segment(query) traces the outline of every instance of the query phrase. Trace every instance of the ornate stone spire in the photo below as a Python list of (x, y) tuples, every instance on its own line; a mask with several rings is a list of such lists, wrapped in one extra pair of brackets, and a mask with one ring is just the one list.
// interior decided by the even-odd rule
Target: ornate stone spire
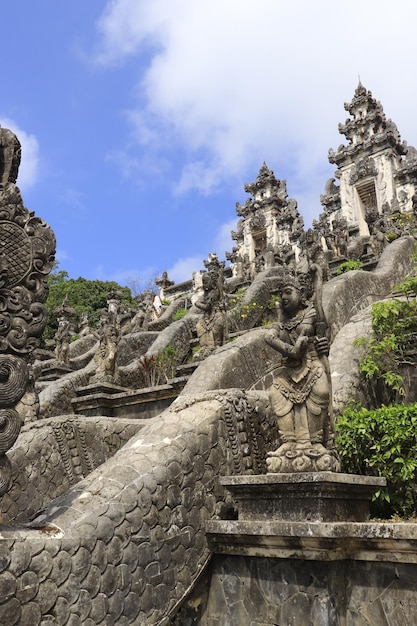
[(406, 151), (406, 144), (402, 141), (397, 127), (391, 120), (386, 118), (381, 103), (373, 97), (371, 91), (367, 90), (360, 81), (351, 102), (344, 104), (344, 108), (352, 116), (343, 124), (339, 124), (339, 132), (345, 136), (349, 143), (347, 147), (340, 146), (337, 153), (333, 153), (330, 162), (340, 166), (343, 162), (352, 160), (360, 154), (363, 156), (372, 154), (378, 149), (390, 148), (398, 155), (404, 155)]
[[(402, 141), (397, 127), (392, 120), (387, 118), (380, 102), (359, 82), (351, 102), (345, 103), (344, 108), (351, 115), (344, 124), (339, 124), (339, 132), (346, 137), (348, 143), (340, 145), (337, 151), (329, 150), (329, 161), (337, 166), (334, 177), (327, 182), (325, 193), (320, 198), (329, 221), (327, 229), (329, 236), (333, 236), (335, 228), (342, 221), (347, 224), (349, 239), (361, 238), (363, 242), (370, 238), (371, 243), (384, 232), (393, 231), (392, 218), (402, 213), (413, 214), (413, 200), (417, 187), (417, 151)], [(339, 185), (334, 184), (337, 178)]]
[(244, 204), (236, 203), (236, 214), (243, 219), (238, 222), (237, 231), (232, 232), (232, 238), (237, 242), (232, 254), (226, 255), (232, 262), (232, 269), (235, 275), (239, 275), (238, 265), (245, 268), (243, 274), (251, 278), (260, 271), (275, 265), (275, 256), (284, 245), (288, 249), (295, 248), (303, 231), (303, 220), (297, 208), (297, 202), (293, 199), (288, 199), (286, 181), (277, 179), (264, 161), (255, 182), (244, 184), (245, 191), (251, 195)]
[(254, 183), (246, 183), (244, 186), (245, 191), (253, 196), (256, 202), (272, 195), (280, 197), (282, 201), (285, 201), (287, 193), (285, 181), (281, 181), (276, 178), (273, 171), (269, 169), (266, 163), (264, 162)]

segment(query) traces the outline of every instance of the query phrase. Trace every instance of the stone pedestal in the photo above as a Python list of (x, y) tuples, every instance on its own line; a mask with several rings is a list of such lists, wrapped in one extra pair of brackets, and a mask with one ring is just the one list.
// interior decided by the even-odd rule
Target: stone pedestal
[(375, 491), (387, 484), (384, 478), (361, 476), (330, 472), (311, 472), (307, 473), (293, 473), (221, 477), (220, 482), (232, 495), (238, 509), (239, 521), (267, 520), (331, 522), (366, 521), (369, 516), (369, 503)]
[[(375, 560), (375, 553), (389, 549), (391, 536), (389, 525), (381, 537), (381, 526), (368, 522), (370, 501), (373, 494), (387, 483), (384, 478), (360, 476), (329, 472), (277, 474), (219, 477), (221, 484), (230, 492), (237, 507), (238, 520), (210, 520), (206, 525), (208, 540), (213, 551), (222, 554), (248, 555), (278, 558), (293, 558), (330, 560), (349, 558), (354, 555), (365, 560)], [(407, 545), (406, 552), (411, 550)]]
[(266, 474), (254, 476), (220, 476), (220, 483), (230, 492), (237, 508), (238, 520), (211, 520), (205, 524), (209, 543), (214, 552), (225, 554), (235, 554), (281, 558), (321, 559), (326, 560), (349, 558), (349, 554), (366, 554), (366, 560), (372, 560), (368, 553), (379, 551), (384, 543), (384, 551), (389, 545), (389, 536), (379, 537), (380, 527), (367, 521), (369, 516), (369, 503), (374, 493), (386, 484), (385, 478), (381, 478), (331, 472), (310, 472), (289, 474)]

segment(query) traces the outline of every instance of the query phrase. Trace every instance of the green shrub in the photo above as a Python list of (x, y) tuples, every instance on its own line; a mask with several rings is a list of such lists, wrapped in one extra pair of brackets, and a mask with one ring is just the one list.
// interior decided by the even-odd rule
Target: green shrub
[[(363, 349), (364, 354), (360, 362), (360, 370), (363, 375), (372, 385), (369, 389), (371, 398), (375, 407), (382, 403), (396, 403), (405, 393), (404, 380), (401, 373), (403, 366), (416, 366), (417, 330), (417, 302), (415, 298), (404, 300), (394, 298), (373, 304), (371, 314), (373, 335), (370, 339), (362, 337), (356, 339), (353, 343)], [(403, 284), (398, 286), (399, 290), (415, 287), (415, 279), (407, 279)], [(378, 403), (378, 397), (383, 399)]]
[(169, 346), (162, 351), (162, 352), (148, 356), (144, 355), (141, 359), (142, 366), (145, 376), (146, 384), (150, 386), (156, 386), (167, 383), (175, 376), (178, 360), (178, 350), (173, 346)]
[(349, 473), (385, 477), (387, 481), (387, 487), (377, 492), (371, 505), (371, 516), (388, 519), (396, 515), (406, 518), (415, 517), (417, 508), (417, 404), (406, 405), (384, 406), (376, 410), (361, 409), (357, 407), (350, 407), (338, 418), (336, 426), (336, 445), (341, 459), (342, 471)]
[(186, 309), (178, 309), (174, 314), (172, 319), (174, 320), (172, 321), (178, 321), (182, 319), (188, 312), (188, 310)]
[(337, 269), (336, 274), (336, 275), (340, 275), (349, 271), (356, 270), (361, 270), (363, 266), (362, 262), (359, 260), (349, 260), (340, 264)]

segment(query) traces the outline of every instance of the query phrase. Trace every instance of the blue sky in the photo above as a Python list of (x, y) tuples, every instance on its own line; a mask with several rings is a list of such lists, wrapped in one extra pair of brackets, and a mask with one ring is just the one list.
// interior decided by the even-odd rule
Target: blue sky
[(57, 258), (70, 277), (109, 280), (140, 286), (166, 269), (175, 282), (191, 278), (192, 271), (203, 269), (203, 261), (211, 251), (222, 257), (233, 246), (229, 236), (237, 221), (235, 204), (246, 200), (243, 184), (254, 181), (264, 160), (280, 179), (286, 179), (289, 197), (296, 199), (307, 226), (321, 211), (319, 197), (334, 169), (327, 161), (328, 150), (344, 142), (337, 125), (346, 119), (343, 103), (351, 100), (359, 78), (381, 103), (409, 144), (417, 144), (415, 112), (417, 106), (415, 29), (417, 9), (408, 1), (316, 0), (160, 0), (74, 0), (65, 3), (54, 0), (16, 0), (2, 5), (0, 124), (17, 133), (24, 151), (18, 182), (26, 206), (48, 222), (57, 236)]

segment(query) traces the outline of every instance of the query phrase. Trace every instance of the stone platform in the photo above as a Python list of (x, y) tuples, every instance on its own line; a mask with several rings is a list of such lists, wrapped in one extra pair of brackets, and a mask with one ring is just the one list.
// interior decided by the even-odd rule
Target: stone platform
[(338, 560), (353, 557), (369, 560), (385, 560), (381, 554), (387, 551), (392, 559), (392, 546), (394, 542), (403, 562), (416, 562), (417, 525), (407, 529), (391, 524), (376, 524), (369, 521), (369, 504), (373, 494), (387, 483), (384, 478), (360, 476), (329, 472), (276, 474), (220, 477), (220, 482), (232, 496), (237, 508), (238, 520), (211, 520), (206, 523), (206, 530), (209, 543), (214, 553), (279, 558), (300, 558), (310, 560)]
[(204, 626), (217, 626), (221, 624), (249, 624), (263, 626), (267, 624), (308, 624), (331, 626), (395, 626), (416, 624), (417, 606), (417, 523), (370, 522), (366, 519), (369, 502), (373, 492), (385, 484), (385, 479), (324, 472), (305, 474), (271, 474), (259, 476), (237, 476), (220, 478), (221, 482), (232, 495), (238, 508), (238, 520), (211, 520), (206, 523), (207, 539), (213, 554), (208, 598), (204, 614)]
[(374, 493), (386, 484), (386, 479), (377, 477), (370, 477), (331, 472), (310, 472), (306, 473), (292, 473), (220, 477), (220, 482), (231, 494), (237, 505), (240, 520), (269, 520), (343, 522), (354, 521), (359, 522), (366, 521), (369, 516), (369, 503)]
[(88, 416), (100, 416), (117, 417), (133, 419), (147, 419), (156, 416), (169, 406), (177, 397), (187, 381), (187, 376), (176, 378), (164, 385), (136, 390), (131, 390), (109, 383), (98, 383), (77, 389), (77, 396), (71, 401), (74, 413)]

